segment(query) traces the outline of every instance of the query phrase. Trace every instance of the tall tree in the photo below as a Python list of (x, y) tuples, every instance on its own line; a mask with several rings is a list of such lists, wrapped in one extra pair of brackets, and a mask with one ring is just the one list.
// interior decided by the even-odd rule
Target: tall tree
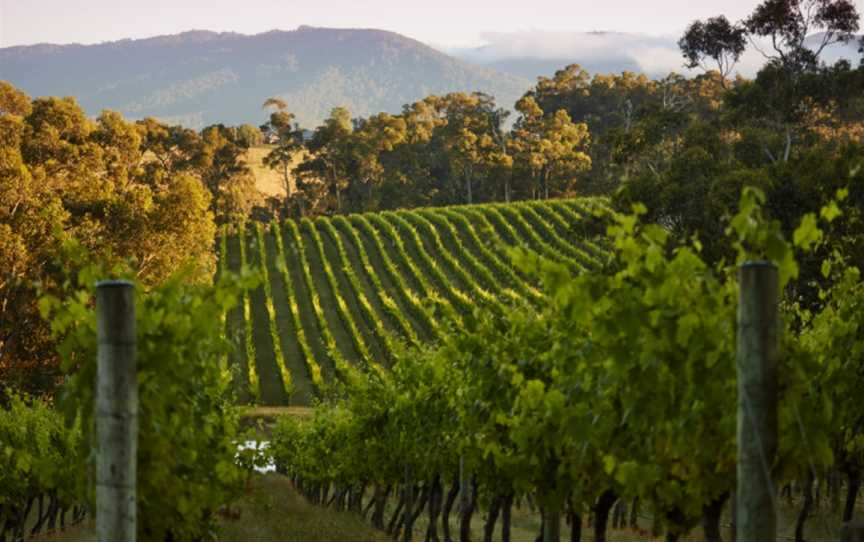
[(316, 129), (306, 145), (311, 155), (297, 167), (299, 188), (305, 192), (310, 192), (313, 185), (317, 180), (323, 179), (327, 191), (335, 203), (334, 210), (340, 214), (343, 210), (343, 193), (350, 183), (352, 161), (351, 152), (353, 126), (349, 111), (341, 106), (332, 110), (329, 117)]
[(247, 147), (236, 139), (236, 131), (222, 125), (215, 125), (203, 129), (194, 157), (194, 165), (211, 194), (211, 209), (219, 223), (229, 222), (248, 215), (258, 196), (255, 186), (255, 180), (246, 162)]
[(209, 280), (214, 269), (213, 240), (215, 229), (209, 194), (199, 178), (189, 174), (151, 175), (155, 170), (143, 166), (160, 163), (160, 158), (145, 152), (145, 140), (152, 144), (156, 132), (168, 135), (151, 122), (148, 129), (125, 122), (119, 114), (106, 111), (92, 121), (73, 99), (42, 98), (24, 103), (23, 94), (4, 84), (0, 99), (0, 388), (11, 387), (38, 393), (52, 391), (59, 375), (55, 346), (46, 323), (40, 317), (37, 301), (40, 292), (50, 292), (63, 282), (70, 271), (61, 248), (71, 237), (110, 266), (120, 261), (130, 264), (144, 285), (153, 285), (180, 268), (189, 265), (193, 280)]
[[(795, 74), (816, 68), (821, 54), (826, 47), (835, 43), (847, 43), (852, 40), (859, 27), (859, 15), (855, 4), (850, 0), (766, 0), (757, 6), (744, 23), (747, 30), (753, 37), (770, 39), (771, 51), (766, 51), (754, 39), (754, 45), (767, 58), (777, 62), (786, 70)], [(811, 35), (817, 38), (811, 46), (806, 42)]]
[(591, 159), (586, 152), (589, 140), (588, 127), (583, 123), (574, 123), (566, 111), (560, 108), (553, 116), (546, 117), (533, 97), (525, 96), (515, 106), (520, 115), (514, 128), (511, 143), (511, 152), (514, 158), (514, 166), (526, 172), (532, 181), (531, 196), (536, 199), (572, 193), (577, 173), (591, 169)]
[(445, 122), (439, 129), (450, 166), (453, 183), (454, 202), (475, 203), (475, 193), (487, 179), (490, 168), (510, 163), (501, 131), (501, 125), (507, 113), (497, 107), (492, 97), (482, 93), (452, 93), (444, 97), (441, 103), (443, 109)]
[(359, 122), (355, 130), (351, 150), (354, 172), (347, 190), (353, 209), (358, 210), (362, 209), (371, 210), (378, 207), (379, 202), (375, 201), (375, 189), (380, 188), (385, 179), (386, 171), (383, 159), (404, 143), (407, 133), (407, 126), (404, 118), (384, 113), (380, 113)]
[(296, 165), (298, 158), (304, 150), (303, 141), (303, 132), (295, 121), (295, 116), (287, 110), (287, 105), (283, 100), (276, 98), (270, 98), (263, 103), (265, 108), (271, 107), (276, 109), (270, 116), (268, 122), (261, 126), (262, 130), (271, 140), (275, 139), (275, 147), (264, 157), (263, 164), (274, 170), (280, 171), (285, 192), (284, 209), (288, 214), (294, 191), (294, 185), (291, 173), (292, 167)]
[(731, 24), (725, 16), (721, 15), (702, 21), (694, 21), (686, 30), (678, 45), (687, 61), (686, 67), (691, 68), (702, 67), (705, 71), (709, 71), (708, 59), (713, 60), (716, 65), (725, 87), (725, 81), (745, 50), (746, 46), (746, 31), (743, 27)]

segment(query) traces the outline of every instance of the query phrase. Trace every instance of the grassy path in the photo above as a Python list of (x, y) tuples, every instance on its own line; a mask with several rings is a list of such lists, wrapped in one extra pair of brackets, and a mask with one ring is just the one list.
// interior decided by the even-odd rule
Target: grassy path
[(327, 326), (342, 356), (349, 362), (357, 366), (362, 365), (363, 357), (354, 344), (354, 338), (351, 331), (346, 326), (336, 309), (337, 305), (336, 297), (339, 293), (333, 292), (324, 274), (324, 263), (321, 259), (314, 240), (305, 224), (299, 229), (302, 238), (306, 257), (311, 271), (311, 277), (313, 282), (309, 287), (315, 289), (320, 300)]
[(444, 209), (440, 212), (456, 231), (464, 246), (483, 262), (494, 276), (496, 280), (519, 293), (525, 298), (536, 305), (542, 300), (542, 295), (531, 282), (528, 278), (519, 275), (518, 271), (514, 269), (504, 254), (498, 254), (494, 249), (498, 245), (481, 240), (474, 225), (468, 218), (449, 209)]
[(300, 255), (295, 238), (290, 232), (286, 225), (282, 229), (286, 263), (294, 290), (294, 295), (297, 302), (300, 321), (311, 351), (319, 366), (324, 382), (329, 381), (335, 377), (335, 365), (328, 352), (323, 339), (323, 334), (318, 325), (313, 307), (310, 293), (303, 272), (299, 264)]
[(328, 221), (320, 220), (314, 222), (324, 249), (325, 256), (327, 260), (355, 324), (362, 334), (374, 362), (380, 365), (389, 359), (389, 350), (384, 334), (389, 332), (384, 328), (382, 316), (375, 312), (362, 285), (357, 278), (356, 270), (347, 259), (347, 255), (338, 233), (335, 239), (327, 226), (331, 226)]
[(587, 215), (585, 209), (576, 210), (564, 201), (555, 201), (550, 204), (548, 208), (551, 213), (556, 214), (565, 222), (570, 224), (569, 228), (571, 236), (581, 237), (583, 245), (587, 251), (602, 261), (608, 258), (608, 251), (603, 245), (592, 238), (586, 224)]
[[(382, 239), (384, 235), (364, 217), (357, 215), (353, 221), (359, 228), (367, 245), (373, 248), (391, 282), (393, 291), (404, 300), (407, 313), (431, 335), (436, 336), (438, 331), (434, 321), (431, 316), (428, 303), (432, 303), (440, 300), (433, 292), (427, 291), (405, 253), (401, 238), (396, 234), (386, 236), (387, 242)], [(384, 221), (385, 226), (391, 227)]]
[(523, 239), (530, 249), (548, 258), (565, 264), (573, 270), (578, 271), (584, 270), (584, 265), (552, 246), (544, 239), (524, 220), (519, 212), (515, 208), (508, 206), (491, 206), (486, 210), (493, 215), (498, 217), (516, 231), (518, 236)]
[[(248, 363), (246, 345), (246, 330), (243, 301), (241, 301), (227, 314), (226, 323), (228, 335), (234, 347), (229, 357), (229, 365), (235, 376), (235, 387), (240, 402), (245, 403), (250, 400), (248, 370)], [(226, 248), (227, 269), (231, 271), (239, 271), (241, 264), (240, 240), (238, 236), (232, 235), (227, 239)]]
[(265, 252), (267, 260), (268, 277), (275, 314), (276, 329), (281, 346), (285, 365), (291, 376), (293, 391), (288, 404), (295, 405), (310, 405), (315, 394), (315, 389), (308, 365), (308, 361), (298, 338), (298, 330), (295, 324), (295, 319), (291, 312), (291, 307), (283, 276), (279, 266), (282, 255), (279, 253), (275, 237), (271, 231), (265, 237)]
[(392, 213), (385, 213), (380, 215), (373, 216), (373, 223), (382, 236), (388, 237), (394, 241), (395, 254), (408, 271), (418, 282), (421, 288), (421, 293), (434, 307), (436, 321), (443, 317), (459, 317), (455, 307), (466, 306), (470, 304), (463, 296), (447, 287), (446, 280), (426, 253), (420, 240), (411, 227), (402, 221)]
[(391, 324), (387, 328), (397, 331), (402, 338), (410, 342), (418, 342), (418, 336), (424, 340), (431, 338), (425, 335), (425, 329), (415, 321), (402, 303), (402, 296), (395, 295), (395, 288), (380, 262), (370, 257), (357, 230), (350, 226), (344, 227), (335, 227), (341, 225), (337, 217), (332, 231), (341, 241), (350, 264), (362, 285), (363, 289), (379, 317), (387, 316), (386, 320)]
[[(492, 293), (500, 293), (494, 282), (484, 286), (480, 266), (472, 266), (473, 261), (470, 255), (464, 253), (461, 246), (457, 243), (449, 246), (445, 244), (438, 229), (419, 213), (400, 213), (400, 217), (415, 230), (414, 235), (422, 240), (422, 245), (426, 253), (430, 255), (430, 260), (438, 269), (436, 276), (445, 281), (444, 286), (450, 289), (452, 294), (458, 294), (458, 304), (460, 311), (470, 311), (479, 303), (496, 311), (500, 310), (501, 297)], [(460, 302), (466, 298), (470, 301), (466, 307)], [(475, 273), (470, 275), (466, 269), (472, 269)]]
[[(230, 514), (219, 514), (214, 541), (227, 542), (388, 542), (394, 539), (373, 528), (357, 514), (311, 505), (297, 493), (287, 478), (278, 474), (254, 475), (245, 493), (230, 509)], [(838, 521), (836, 511), (822, 506), (807, 523), (806, 538), (812, 542), (833, 542), (837, 540)], [(540, 515), (524, 504), (513, 508), (511, 542), (534, 542), (540, 529)], [(610, 526), (607, 535), (608, 542), (656, 542), (662, 538), (651, 537), (651, 518), (641, 517), (635, 530), (630, 528), (615, 529)], [(95, 528), (91, 519), (82, 524), (53, 535), (39, 537), (40, 542), (96, 542)], [(795, 520), (801, 502), (788, 503), (782, 500), (778, 521), (778, 540), (793, 540)], [(483, 540), (483, 521), (487, 513), (481, 506), (472, 517), (471, 530), (472, 540)], [(415, 525), (411, 542), (424, 542), (427, 519), (424, 512)], [(704, 536), (700, 528), (696, 526), (690, 534), (681, 537), (680, 542), (703, 542)], [(581, 530), (581, 540), (588, 542), (595, 540), (586, 521)], [(571, 540), (571, 527), (562, 521), (561, 541)], [(722, 534), (724, 540), (729, 540), (728, 518), (724, 517)], [(451, 531), (458, 534), (457, 513), (451, 514)], [(501, 532), (499, 519), (492, 540), (500, 540)], [(393, 511), (392, 499), (385, 514), (388, 519)]]
[(518, 205), (513, 208), (515, 213), (519, 214), (526, 224), (530, 225), (539, 236), (541, 238), (554, 249), (574, 260), (584, 267), (589, 269), (597, 266), (598, 262), (583, 251), (577, 248), (573, 243), (566, 241), (560, 237), (555, 229), (540, 215), (530, 206), (525, 205)]
[[(264, 405), (273, 405), (286, 404), (288, 399), (285, 386), (277, 360), (277, 350), (271, 330), (269, 313), (267, 307), (267, 288), (263, 282), (249, 293), (249, 297), (252, 326), (252, 339), (255, 349), (255, 364), (259, 382), (260, 403)], [(245, 237), (247, 261), (252, 268), (260, 269), (266, 266), (266, 262), (262, 262), (256, 224), (250, 224)]]

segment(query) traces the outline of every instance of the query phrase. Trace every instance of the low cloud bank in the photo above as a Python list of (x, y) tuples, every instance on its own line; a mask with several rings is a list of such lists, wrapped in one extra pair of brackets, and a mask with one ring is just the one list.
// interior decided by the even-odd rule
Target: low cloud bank
[[(678, 37), (645, 35), (614, 32), (556, 32), (535, 30), (508, 33), (492, 32), (482, 34), (485, 45), (474, 48), (450, 49), (449, 53), (465, 60), (480, 64), (494, 64), (500, 69), (509, 60), (555, 60), (583, 65), (608, 67), (608, 71), (616, 72), (637, 66), (644, 72), (655, 78), (673, 72), (691, 75), (697, 71), (685, 69), (683, 58), (677, 45)], [(746, 77), (752, 77), (765, 62), (763, 55), (750, 45), (734, 70)], [(846, 58), (855, 63), (859, 58), (856, 45), (834, 45), (823, 53), (823, 58), (830, 63), (840, 58)]]

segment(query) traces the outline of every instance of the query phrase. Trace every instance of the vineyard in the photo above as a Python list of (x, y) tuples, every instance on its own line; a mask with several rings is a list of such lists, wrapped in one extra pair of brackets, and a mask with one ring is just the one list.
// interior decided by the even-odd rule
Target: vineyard
[(259, 273), (262, 280), (227, 317), (226, 327), (236, 346), (231, 360), (242, 401), (271, 405), (310, 405), (327, 383), (347, 376), (352, 371), (385, 371), (400, 343), (419, 344), (437, 339), (449, 323), (457, 324), (477, 306), (499, 312), (512, 303), (539, 304), (543, 298), (535, 282), (510, 266), (509, 249), (522, 246), (577, 271), (599, 267), (606, 255), (600, 239), (604, 228), (592, 212), (605, 206), (603, 199), (581, 199), (449, 207), (342, 216), (265, 224), (255, 222), (223, 231), (220, 241), (220, 269), (237, 271), (244, 265)]

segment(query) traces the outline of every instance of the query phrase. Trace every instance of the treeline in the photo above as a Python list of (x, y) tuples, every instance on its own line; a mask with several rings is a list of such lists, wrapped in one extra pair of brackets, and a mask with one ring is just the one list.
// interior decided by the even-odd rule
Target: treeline
[[(762, 187), (782, 181), (783, 169), (813, 172), (816, 160), (834, 161), (858, 152), (864, 130), (864, 69), (844, 60), (828, 66), (820, 58), (827, 46), (852, 42), (859, 27), (859, 13), (848, 0), (769, 0), (757, 6), (748, 18), (733, 25), (723, 15), (691, 24), (678, 44), (688, 68), (704, 67), (705, 73), (689, 79), (674, 73), (656, 80), (636, 74), (591, 75), (576, 65), (567, 66), (552, 77), (544, 77), (515, 104), (516, 118), (510, 126), (508, 114), (490, 95), (461, 93), (429, 97), (405, 106), (399, 115), (383, 113), (366, 118), (352, 118), (348, 110), (338, 107), (313, 133), (299, 129), (285, 103), (273, 98), (264, 105), (277, 109), (262, 128), (277, 146), (268, 159), (269, 165), (282, 171), (288, 196), (283, 210), (294, 216), (382, 210), (393, 208), (581, 195), (618, 195), (625, 204), (644, 197), (654, 217), (680, 232), (694, 233), (709, 213), (715, 226), (703, 232), (716, 237), (716, 211), (731, 211), (741, 186), (756, 182)], [(749, 39), (763, 52), (767, 61), (754, 79), (729, 78)], [(719, 203), (705, 194), (706, 190), (718, 190)]]
[[(854, 171), (862, 151), (864, 128), (864, 69), (843, 61), (830, 66), (820, 64), (794, 69), (770, 60), (753, 80), (723, 78), (716, 70), (689, 79), (675, 74), (659, 80), (626, 72), (618, 75), (590, 75), (575, 64), (539, 81), (516, 105), (518, 116), (507, 130), (507, 114), (488, 95), (459, 93), (430, 97), (405, 107), (400, 115), (381, 114), (365, 119), (352, 119), (349, 112), (339, 107), (312, 133), (300, 131), (287, 111), (280, 109), (266, 127), (277, 142), (269, 163), (283, 173), (288, 195), (281, 212), (293, 217), (423, 206), (588, 195), (608, 195), (623, 209), (636, 200), (645, 202), (651, 217), (677, 235), (688, 236), (698, 232), (708, 244), (723, 236), (717, 218), (733, 213), (742, 186), (757, 185), (767, 193), (770, 207), (783, 220), (815, 208)], [(711, 245), (713, 259), (729, 253)]]
[(88, 118), (73, 98), (41, 98), (33, 100), (6, 82), (0, 81), (0, 396), (6, 387), (34, 392), (51, 391), (59, 376), (55, 343), (51, 340), (49, 324), (40, 317), (36, 298), (61, 286), (73, 270), (63, 256), (63, 244), (73, 239), (105, 264), (129, 264), (144, 287), (155, 285), (183, 267), (192, 267), (189, 281), (209, 281), (215, 268), (214, 240), (217, 223), (238, 220), (248, 215), (255, 202), (254, 179), (243, 161), (246, 148), (262, 136), (255, 127), (228, 128), (214, 125), (200, 133), (148, 119), (133, 123), (108, 110), (95, 119)]

